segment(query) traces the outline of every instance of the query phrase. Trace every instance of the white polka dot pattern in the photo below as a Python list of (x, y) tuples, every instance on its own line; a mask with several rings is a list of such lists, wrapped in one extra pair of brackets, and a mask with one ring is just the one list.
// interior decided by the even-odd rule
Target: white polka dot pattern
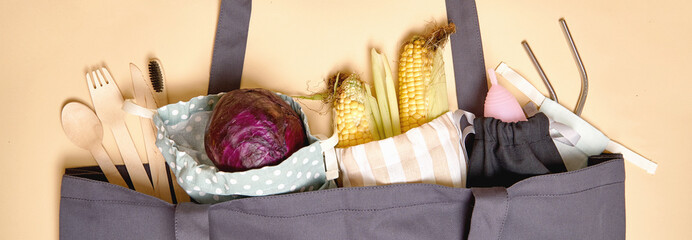
[(159, 108), (154, 116), (154, 123), (157, 128), (156, 145), (163, 154), (171, 170), (175, 174), (177, 182), (181, 185), (192, 198), (201, 203), (217, 203), (245, 196), (253, 196), (270, 195), (294, 192), (298, 189), (305, 191), (324, 188), (329, 185), (325, 177), (322, 150), (316, 138), (309, 134), (309, 128), (299, 105), (288, 97), (279, 95), (300, 114), (306, 127), (310, 144), (296, 152), (278, 165), (240, 172), (223, 172), (214, 167), (206, 154), (203, 139), (214, 105), (223, 94), (196, 97), (187, 102), (180, 102)]

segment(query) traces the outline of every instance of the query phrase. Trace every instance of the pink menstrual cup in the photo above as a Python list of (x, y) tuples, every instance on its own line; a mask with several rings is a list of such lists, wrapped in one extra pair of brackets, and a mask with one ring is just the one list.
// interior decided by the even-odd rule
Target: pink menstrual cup
[(525, 121), (527, 120), (521, 107), (513, 95), (505, 88), (498, 84), (494, 69), (487, 69), (488, 75), (491, 81), (491, 86), (486, 97), (484, 107), (484, 117), (492, 117), (500, 120), (504, 122), (510, 122)]

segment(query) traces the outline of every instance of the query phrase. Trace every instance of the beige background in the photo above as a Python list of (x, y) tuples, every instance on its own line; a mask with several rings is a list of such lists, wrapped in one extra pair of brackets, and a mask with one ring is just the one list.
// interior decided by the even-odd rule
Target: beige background
[[(0, 103), (4, 112), (0, 118), (0, 192), (0, 231), (6, 239), (57, 239), (60, 178), (64, 168), (95, 164), (88, 152), (77, 148), (64, 136), (60, 123), (60, 109), (67, 101), (80, 101), (91, 105), (84, 78), (86, 69), (107, 63), (126, 98), (132, 94), (128, 63), (132, 62), (144, 68), (148, 57), (157, 56), (163, 61), (169, 82), (167, 86), (174, 102), (206, 93), (219, 1), (22, 1), (6, 0), (0, 3)], [(603, 1), (497, 0), (477, 2), (487, 68), (504, 61), (524, 75), (536, 85), (541, 86), (538, 76), (520, 44), (521, 40), (528, 40), (555, 87), (562, 104), (570, 108), (574, 107), (579, 91), (579, 75), (557, 20), (566, 17), (589, 75), (590, 89), (583, 117), (612, 138), (657, 162), (660, 167), (654, 176), (626, 163), (627, 239), (683, 239), (692, 234), (690, 226), (692, 191), (689, 185), (691, 164), (686, 151), (692, 144), (690, 139), (692, 114), (692, 96), (688, 92), (692, 84), (686, 71), (692, 48), (692, 20), (687, 13), (692, 6), (689, 1)], [(290, 94), (305, 94), (320, 87), (320, 79), (338, 69), (349, 69), (360, 73), (369, 80), (368, 48), (376, 47), (386, 53), (392, 62), (396, 60), (398, 46), (411, 32), (422, 29), (425, 23), (445, 19), (444, 1), (317, 1), (276, 1), (255, 1), (253, 9), (243, 80), (243, 87), (260, 86)], [(308, 111), (313, 130), (326, 134), (329, 116)], [(105, 145), (114, 161), (121, 161), (111, 135), (106, 132)], [(142, 143), (136, 118), (129, 118), (128, 123), (139, 147)], [(319, 104), (306, 103), (310, 108), (319, 109)]]

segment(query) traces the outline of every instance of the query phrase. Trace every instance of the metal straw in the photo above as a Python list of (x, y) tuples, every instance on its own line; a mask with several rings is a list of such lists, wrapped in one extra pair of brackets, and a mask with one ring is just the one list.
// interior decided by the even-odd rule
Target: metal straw
[(549, 92), (550, 97), (553, 101), (558, 102), (558, 99), (553, 87), (547, 77), (540, 64), (536, 58), (527, 41), (522, 41), (522, 44), (533, 63), (540, 76)]
[(580, 73), (582, 82), (581, 87), (581, 91), (579, 99), (575, 108), (574, 112), (577, 116), (581, 115), (586, 99), (588, 92), (588, 79), (587, 74), (579, 54), (573, 40), (566, 22), (564, 18), (558, 19), (561, 24), (564, 33), (570, 45), (572, 53), (579, 68)]

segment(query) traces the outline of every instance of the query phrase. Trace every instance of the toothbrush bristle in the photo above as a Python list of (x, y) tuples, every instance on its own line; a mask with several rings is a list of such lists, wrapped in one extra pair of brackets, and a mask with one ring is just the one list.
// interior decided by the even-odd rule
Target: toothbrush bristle
[(150, 60), (148, 67), (149, 71), (149, 75), (153, 90), (157, 92), (162, 92), (163, 90), (163, 74), (161, 68), (158, 61), (156, 60)]

